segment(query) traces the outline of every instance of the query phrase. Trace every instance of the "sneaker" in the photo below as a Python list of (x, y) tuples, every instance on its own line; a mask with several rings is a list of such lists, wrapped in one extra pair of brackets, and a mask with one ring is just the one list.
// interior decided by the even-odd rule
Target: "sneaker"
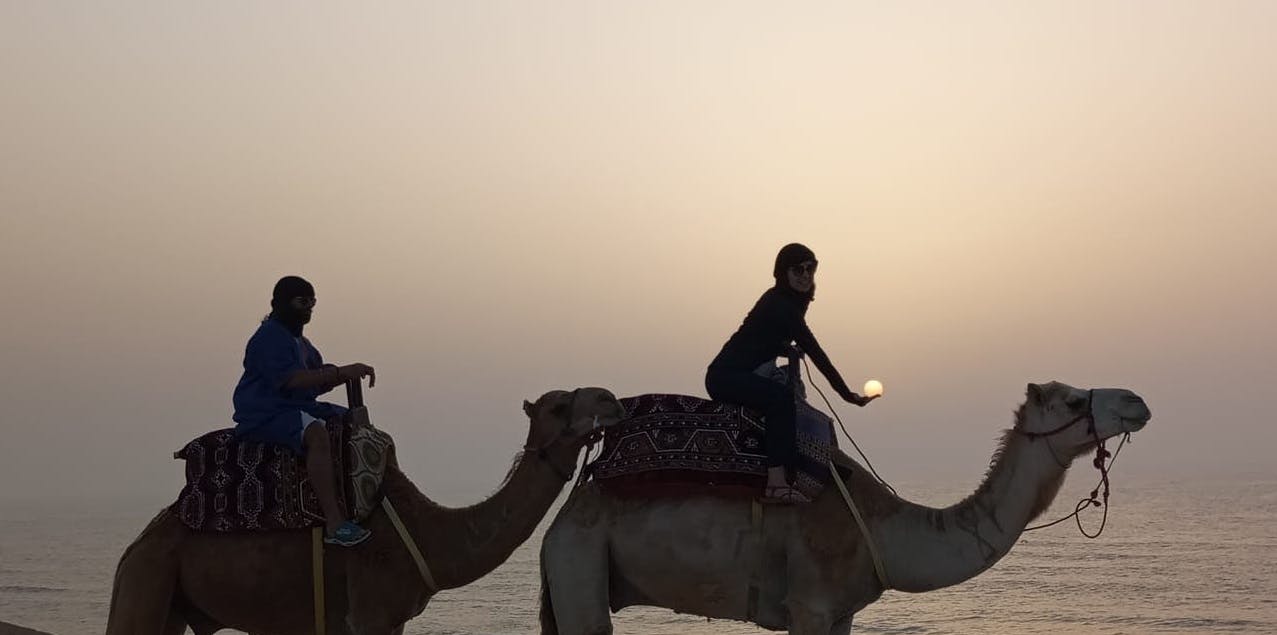
[(368, 539), (371, 535), (370, 531), (361, 527), (352, 521), (347, 520), (342, 523), (334, 534), (325, 536), (324, 543), (345, 547), (353, 546), (361, 543)]

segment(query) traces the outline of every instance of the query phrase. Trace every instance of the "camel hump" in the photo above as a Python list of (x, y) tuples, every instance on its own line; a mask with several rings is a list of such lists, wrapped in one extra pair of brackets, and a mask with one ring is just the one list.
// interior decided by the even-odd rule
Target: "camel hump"
[[(587, 472), (608, 493), (624, 496), (679, 496), (708, 494), (729, 497), (760, 497), (766, 477), (765, 421), (759, 412), (741, 406), (678, 394), (646, 394), (620, 399), (627, 417), (604, 431), (601, 455), (587, 467)], [(836, 446), (832, 433), (832, 419), (800, 401), (798, 421), (798, 461), (795, 487), (813, 499), (828, 480), (827, 460)]]
[[(183, 524), (196, 531), (221, 532), (263, 531), (303, 529), (324, 524), (322, 509), (308, 479), (304, 459), (286, 447), (238, 439), (231, 428), (202, 434), (174, 453), (174, 458), (185, 461), (186, 482), (174, 506)], [(346, 450), (332, 453), (334, 473), (343, 475), (344, 486), (337, 490), (338, 501), (349, 516), (362, 520), (379, 504), (381, 484), (393, 455), (393, 439), (363, 419), (327, 421), (330, 444)]]

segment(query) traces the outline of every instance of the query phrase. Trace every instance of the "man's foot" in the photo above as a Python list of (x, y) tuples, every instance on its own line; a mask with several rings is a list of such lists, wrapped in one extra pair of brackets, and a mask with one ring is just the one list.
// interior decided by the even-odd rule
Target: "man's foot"
[(800, 504), (811, 502), (811, 499), (789, 485), (781, 486), (769, 486), (765, 487), (763, 496), (759, 501), (766, 504), (781, 504), (785, 505)]
[(324, 543), (347, 547), (356, 545), (368, 539), (371, 535), (370, 531), (361, 527), (352, 521), (347, 520), (341, 523), (335, 531), (327, 533), (324, 539)]

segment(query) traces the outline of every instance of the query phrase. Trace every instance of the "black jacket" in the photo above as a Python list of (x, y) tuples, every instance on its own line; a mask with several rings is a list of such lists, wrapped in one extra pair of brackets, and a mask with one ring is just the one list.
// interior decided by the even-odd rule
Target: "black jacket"
[(828, 380), (833, 388), (846, 400), (853, 394), (818, 343), (805, 321), (807, 300), (798, 294), (774, 286), (764, 293), (747, 315), (739, 328), (725, 344), (709, 366), (710, 371), (736, 371), (751, 372), (760, 365), (785, 354), (786, 347), (793, 341), (797, 344)]

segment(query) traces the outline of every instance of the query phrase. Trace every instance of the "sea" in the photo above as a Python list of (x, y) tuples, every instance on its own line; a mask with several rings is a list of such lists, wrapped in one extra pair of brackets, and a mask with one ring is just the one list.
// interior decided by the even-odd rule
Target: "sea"
[[(918, 594), (891, 592), (856, 615), (852, 633), (893, 634), (1020, 634), (1277, 633), (1277, 477), (1181, 478), (1125, 478), (1115, 473), (1105, 532), (1094, 541), (1083, 536), (1072, 522), (1025, 534), (1011, 552), (986, 573), (954, 587)], [(121, 552), (166, 501), (97, 501), (72, 505), (49, 501), (6, 502), (0, 515), (0, 621), (59, 635), (95, 635), (104, 632), (114, 567)], [(537, 553), (541, 534), (556, 510), (551, 510), (540, 530), (503, 565), (475, 584), (435, 596), (424, 613), (406, 625), (408, 635), (526, 634), (539, 632)], [(629, 608), (612, 617), (617, 635), (742, 635), (766, 632), (748, 624), (683, 615), (656, 608)], [(945, 507), (975, 489), (939, 481), (894, 484), (904, 497), (925, 504)], [(1090, 488), (1089, 476), (1070, 479), (1044, 520), (1066, 515)], [(1100, 511), (1085, 512), (1083, 525), (1092, 532), (1098, 527)]]

